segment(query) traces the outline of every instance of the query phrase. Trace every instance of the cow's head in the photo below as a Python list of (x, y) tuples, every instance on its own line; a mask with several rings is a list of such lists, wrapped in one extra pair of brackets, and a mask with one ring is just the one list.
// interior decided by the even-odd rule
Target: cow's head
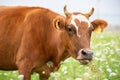
[(64, 8), (64, 12), (66, 16), (65, 25), (65, 27), (61, 26), (60, 27), (60, 23), (59, 21), (55, 23), (58, 23), (57, 27), (59, 27), (59, 29), (64, 31), (63, 37), (65, 41), (64, 41), (68, 47), (68, 51), (70, 55), (76, 59), (81, 63), (83, 64), (87, 64), (88, 62), (92, 60), (93, 56), (93, 52), (90, 48), (90, 42), (91, 34), (93, 31), (96, 32), (102, 32), (105, 27), (106, 29), (107, 23), (107, 22), (103, 20), (99, 19), (97, 19), (91, 22), (88, 20), (91, 15), (93, 14), (94, 10), (94, 8), (92, 8), (92, 10), (88, 13), (84, 14), (79, 12), (76, 12), (72, 13), (68, 12), (66, 6)]

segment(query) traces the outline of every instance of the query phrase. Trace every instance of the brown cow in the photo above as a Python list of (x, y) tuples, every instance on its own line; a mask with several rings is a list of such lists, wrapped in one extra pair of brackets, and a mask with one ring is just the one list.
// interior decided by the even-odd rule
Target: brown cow
[[(58, 69), (60, 64), (60, 61), (65, 59), (71, 56), (75, 58), (77, 60), (82, 64), (87, 64), (88, 62), (92, 60), (93, 53), (90, 49), (90, 39), (92, 31), (103, 31), (103, 29), (107, 26), (107, 22), (103, 20), (97, 19), (95, 20), (90, 23), (88, 19), (92, 14), (94, 10), (93, 8), (89, 13), (85, 14), (77, 12), (73, 13), (69, 13), (66, 8), (66, 5), (64, 8), (65, 17), (45, 8), (35, 7), (2, 7), (4, 6), (0, 7), (0, 69), (3, 70), (18, 70), (19, 72), (19, 77), (23, 80), (30, 80), (30, 76), (33, 72), (37, 72), (40, 76), (40, 80), (47, 80), (49, 76), (50, 72), (52, 72)], [(47, 65), (50, 61), (53, 65), (49, 66)]]

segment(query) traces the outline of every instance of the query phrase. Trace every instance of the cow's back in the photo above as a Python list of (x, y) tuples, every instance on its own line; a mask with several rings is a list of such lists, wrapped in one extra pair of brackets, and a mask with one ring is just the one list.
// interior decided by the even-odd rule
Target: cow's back
[[(39, 26), (35, 28), (37, 28), (36, 30), (38, 29), (43, 30), (43, 35), (41, 34), (40, 36), (44, 36), (45, 32), (45, 29), (44, 24), (46, 23), (42, 23), (48, 20), (44, 18), (54, 18), (59, 14), (53, 13), (53, 12), (43, 8), (33, 7), (7, 7), (1, 6), (0, 9), (0, 69), (17, 69), (16, 62), (15, 63), (16, 59), (16, 56), (22, 41), (22, 38), (27, 30), (31, 29), (30, 25), (33, 25), (36, 23), (37, 24), (39, 23), (40, 24), (36, 26)], [(35, 23), (38, 21), (37, 19), (37, 15), (39, 14), (39, 18), (41, 16), (42, 18), (40, 20), (42, 22)], [(46, 16), (45, 13), (49, 15), (50, 14), (52, 15), (50, 16)], [(50, 23), (49, 21), (49, 25), (52, 25), (51, 21)], [(31, 23), (31, 22), (35, 22), (32, 24)], [(33, 20), (33, 21), (30, 20), (34, 19)], [(50, 30), (48, 29), (47, 29), (48, 31)], [(40, 28), (38, 28), (39, 27), (40, 25)], [(52, 13), (54, 14), (51, 14)], [(46, 26), (47, 28), (47, 25)]]

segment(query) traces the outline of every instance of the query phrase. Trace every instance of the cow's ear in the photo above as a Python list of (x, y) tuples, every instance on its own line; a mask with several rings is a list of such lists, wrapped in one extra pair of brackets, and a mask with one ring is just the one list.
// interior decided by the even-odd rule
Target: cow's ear
[(55, 28), (60, 30), (65, 28), (65, 23), (64, 19), (60, 18), (56, 18), (58, 19), (55, 19), (54, 24)]
[(103, 30), (107, 27), (108, 23), (104, 20), (100, 19), (97, 19), (91, 22), (91, 23), (93, 26), (93, 31), (97, 33), (103, 32)]

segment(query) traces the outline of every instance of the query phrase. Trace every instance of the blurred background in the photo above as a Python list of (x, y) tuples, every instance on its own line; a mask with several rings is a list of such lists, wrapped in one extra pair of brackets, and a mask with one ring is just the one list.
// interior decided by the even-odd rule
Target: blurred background
[(93, 6), (95, 9), (95, 11), (93, 15), (90, 19), (91, 21), (97, 18), (102, 18), (108, 21), (109, 25), (109, 29), (108, 27), (107, 30), (112, 31), (120, 31), (120, 5), (119, 7), (120, 3), (120, 0), (0, 0), (0, 5), (13, 6), (36, 6), (45, 7), (50, 9), (60, 14), (64, 15), (63, 12), (63, 8), (65, 4), (68, 6), (68, 10), (71, 12), (78, 11), (85, 12), (85, 13), (89, 11), (90, 11), (90, 10)]
[[(69, 12), (79, 11), (85, 13), (89, 12), (92, 7), (96, 8), (94, 14), (90, 17), (90, 21), (91, 21), (97, 18), (105, 19), (108, 23), (109, 24), (108, 27), (104, 33), (98, 34), (93, 34), (91, 40), (91, 49), (93, 49), (94, 53), (94, 59), (91, 64), (87, 66), (81, 65), (75, 60), (72, 58), (67, 59), (63, 62), (61, 62), (61, 64), (60, 69), (56, 72), (52, 73), (49, 79), (50, 80), (120, 80), (120, 0), (0, 0), (0, 6), (38, 6), (48, 8), (62, 15), (64, 15), (63, 8), (66, 4)], [(0, 80), (18, 80), (18, 72), (16, 71), (1, 71), (0, 69)], [(32, 74), (32, 80), (38, 80), (38, 74), (34, 74), (33, 76)]]

